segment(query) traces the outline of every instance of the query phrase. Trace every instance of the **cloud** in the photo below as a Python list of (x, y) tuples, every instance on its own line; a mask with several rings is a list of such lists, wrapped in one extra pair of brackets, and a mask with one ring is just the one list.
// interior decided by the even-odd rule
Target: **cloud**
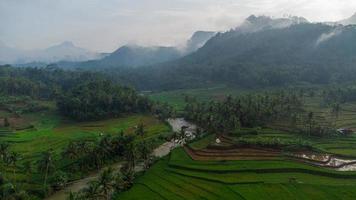
[(318, 38), (316, 42), (316, 46), (320, 45), (321, 43), (325, 42), (342, 33), (342, 29), (341, 28), (337, 28), (332, 31), (328, 33), (324, 33)]
[(183, 42), (196, 30), (224, 31), (237, 26), (247, 17), (252, 14), (261, 15), (269, 15), (277, 17), (287, 14), (306, 17), (310, 21), (335, 21), (352, 15), (356, 10), (356, 1), (352, 0), (297, 0), (293, 1), (287, 0), (133, 0), (52, 0), (0, 0), (0, 39), (9, 45), (29, 49), (46, 47), (66, 40), (70, 40), (82, 47), (100, 51), (111, 51), (123, 44), (131, 42), (147, 45), (175, 45)]

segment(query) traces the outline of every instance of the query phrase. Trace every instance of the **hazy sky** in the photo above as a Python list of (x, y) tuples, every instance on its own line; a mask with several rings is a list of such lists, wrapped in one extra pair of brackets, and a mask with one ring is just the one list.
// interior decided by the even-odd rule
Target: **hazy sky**
[(263, 14), (277, 17), (289, 14), (304, 17), (311, 21), (336, 21), (350, 16), (356, 12), (356, 0), (221, 0), (0, 0), (0, 40), (11, 46), (25, 49), (42, 48), (67, 40), (72, 41), (78, 46), (97, 51), (109, 52), (126, 43), (135, 43), (143, 45), (173, 45), (181, 43), (197, 30), (226, 30), (238, 25), (251, 14), (259, 15)]

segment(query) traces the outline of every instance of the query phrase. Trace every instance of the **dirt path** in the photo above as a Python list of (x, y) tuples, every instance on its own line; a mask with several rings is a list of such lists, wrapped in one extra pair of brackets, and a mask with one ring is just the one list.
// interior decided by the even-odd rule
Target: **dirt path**
[[(73, 182), (65, 188), (61, 190), (46, 198), (45, 200), (65, 200), (69, 192), (77, 192), (86, 187), (89, 182), (97, 179), (100, 174), (105, 168), (103, 168), (103, 169), (99, 171), (94, 173), (87, 177)], [(158, 147), (153, 151), (152, 155), (156, 157), (163, 157), (169, 154), (170, 151), (178, 146), (177, 142), (173, 141), (170, 141), (163, 144)], [(187, 133), (189, 131), (193, 131), (196, 127), (195, 125), (190, 123), (186, 121), (182, 118), (177, 118), (175, 119), (169, 119), (167, 120), (168, 122), (171, 126), (173, 131), (178, 132), (180, 131), (182, 126), (188, 127)], [(116, 170), (120, 169), (122, 165), (122, 161), (111, 166), (112, 167)], [(135, 169), (136, 172), (143, 170), (143, 168), (141, 165), (137, 165)]]

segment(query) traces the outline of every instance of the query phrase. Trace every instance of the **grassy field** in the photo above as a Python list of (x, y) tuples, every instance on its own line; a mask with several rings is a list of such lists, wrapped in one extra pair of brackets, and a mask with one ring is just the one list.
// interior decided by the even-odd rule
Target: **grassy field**
[(118, 134), (122, 131), (126, 133), (132, 133), (134, 130), (134, 126), (142, 122), (145, 126), (147, 133), (145, 137), (150, 137), (159, 134), (168, 132), (169, 128), (163, 123), (149, 115), (132, 115), (120, 118), (104, 120), (102, 121), (77, 123), (71, 122), (61, 121), (57, 116), (53, 115), (52, 116), (44, 115), (42, 119), (36, 122), (35, 128), (27, 130), (16, 131), (1, 138), (2, 140), (11, 144), (12, 149), (25, 157), (36, 155), (51, 148), (58, 153), (71, 141), (78, 140), (99, 138), (100, 133), (113, 135)]
[(352, 172), (340, 172), (311, 166), (300, 163), (285, 160), (263, 161), (194, 161), (185, 153), (183, 149), (178, 149), (172, 152), (171, 156), (160, 161), (142, 176), (137, 179), (136, 183), (132, 189), (119, 195), (117, 199), (223, 199), (356, 199), (356, 194), (354, 188), (356, 185), (356, 173)]
[(185, 96), (195, 97), (197, 100), (202, 101), (219, 100), (224, 99), (227, 95), (235, 96), (248, 92), (247, 90), (242, 89), (238, 88), (234, 88), (222, 85), (218, 86), (217, 86), (209, 88), (187, 89), (178, 90), (162, 92), (155, 93), (149, 94), (149, 96), (152, 100), (164, 103), (167, 103), (171, 105), (176, 109), (178, 110), (182, 110), (184, 108), (185, 104), (184, 100)]
[[(62, 160), (60, 156), (64, 149), (71, 141), (86, 140), (94, 140), (98, 139), (104, 135), (114, 135), (119, 134), (122, 130), (126, 134), (133, 134), (136, 126), (143, 122), (146, 133), (143, 139), (158, 138), (155, 141), (162, 143), (164, 138), (159, 136), (164, 136), (170, 132), (169, 126), (154, 117), (150, 115), (138, 114), (134, 114), (106, 120), (89, 122), (75, 122), (68, 120), (62, 118), (52, 110), (47, 111), (34, 114), (23, 114), (17, 117), (23, 122), (30, 126), (30, 128), (18, 130), (14, 127), (0, 129), (0, 142), (7, 142), (10, 146), (10, 151), (19, 153), (20, 158), (16, 165), (16, 177), (13, 172), (14, 168), (10, 166), (1, 169), (4, 175), (10, 180), (14, 180), (28, 191), (36, 192), (42, 190), (42, 175), (37, 173), (36, 163), (39, 158), (41, 153), (51, 149), (54, 154), (56, 169), (60, 170), (68, 164), (67, 160)], [(31, 176), (31, 182), (28, 177), (23, 170), (23, 164), (27, 161), (32, 161), (33, 172)], [(87, 172), (79, 172), (81, 173), (70, 174), (68, 178), (71, 180), (85, 176)]]

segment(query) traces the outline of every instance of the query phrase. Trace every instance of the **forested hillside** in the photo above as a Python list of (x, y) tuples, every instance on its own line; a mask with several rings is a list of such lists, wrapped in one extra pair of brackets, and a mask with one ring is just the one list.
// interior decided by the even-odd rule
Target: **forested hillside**
[[(207, 42), (204, 46), (194, 53), (179, 60), (137, 70), (111, 70), (110, 74), (117, 77), (138, 87), (145, 90), (164, 89), (172, 89), (192, 87), (197, 87), (209, 83), (222, 83), (246, 87), (279, 86), (302, 84), (323, 84), (347, 82), (355, 79), (356, 69), (354, 63), (356, 56), (353, 52), (356, 48), (356, 26), (332, 26), (320, 23), (308, 23), (303, 21), (299, 23), (292, 23), (285, 27), (278, 26), (274, 23), (259, 30), (255, 28), (250, 31), (238, 28), (227, 32), (218, 34)], [(257, 23), (261, 20), (265, 20), (266, 17), (254, 18), (249, 17), (250, 24)]]

